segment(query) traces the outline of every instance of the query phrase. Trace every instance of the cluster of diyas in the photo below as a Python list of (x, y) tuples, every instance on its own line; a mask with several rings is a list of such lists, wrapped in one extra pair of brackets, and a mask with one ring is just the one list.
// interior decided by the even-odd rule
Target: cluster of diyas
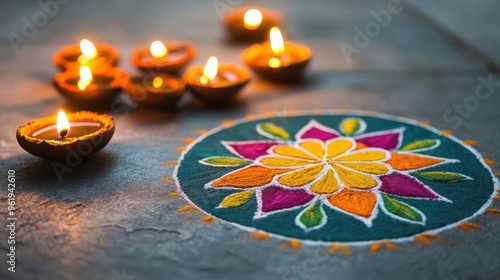
[[(208, 105), (225, 105), (235, 97), (251, 79), (250, 73), (244, 68), (234, 64), (219, 63), (216, 57), (210, 57), (204, 66), (194, 66), (181, 73), (186, 66), (193, 60), (196, 52), (195, 46), (188, 42), (172, 41), (168, 42), (154, 41), (150, 46), (137, 49), (131, 54), (131, 62), (140, 71), (139, 75), (131, 75), (119, 68), (120, 54), (116, 47), (101, 43), (95, 43), (83, 38), (79, 44), (63, 47), (53, 55), (53, 63), (62, 71), (54, 76), (54, 85), (58, 92), (71, 103), (86, 110), (96, 108), (109, 108), (122, 89), (137, 104), (153, 108), (170, 110), (175, 108), (187, 89)], [(284, 41), (279, 27), (284, 23), (281, 13), (250, 8), (234, 9), (226, 15), (223, 22), (232, 38), (239, 41), (253, 41), (262, 42), (269, 33), (269, 42), (254, 45), (245, 50), (242, 57), (244, 63), (260, 76), (265, 79), (273, 81), (295, 81), (300, 78), (312, 56), (311, 50), (303, 45)], [(108, 143), (114, 131), (113, 120), (102, 122), (108, 116), (85, 112), (81, 112), (68, 115), (69, 120), (67, 129), (58, 129), (65, 118), (64, 112), (60, 112), (58, 117), (50, 117), (27, 123), (19, 128), (17, 138), (22, 148), (37, 156), (58, 160), (62, 160), (67, 147), (91, 140), (104, 133), (107, 139), (92, 149), (92, 154)], [(84, 115), (86, 120), (79, 120)]]
[[(205, 66), (196, 66), (189, 69), (180, 77), (180, 73), (194, 58), (196, 51), (195, 46), (189, 42), (175, 41), (153, 41), (150, 46), (137, 49), (131, 54), (131, 62), (142, 74), (130, 77), (126, 72), (116, 67), (119, 61), (119, 53), (116, 47), (100, 43), (95, 44), (84, 38), (80, 44), (64, 47), (54, 55), (54, 64), (63, 71), (55, 75), (54, 83), (58, 91), (71, 102), (87, 107), (108, 106), (116, 97), (119, 92), (123, 89), (133, 101), (141, 105), (165, 109), (174, 109), (187, 88), (197, 97), (211, 105), (221, 104), (233, 99), (250, 80), (250, 74), (243, 68), (233, 64), (218, 64), (216, 57), (211, 57)], [(272, 11), (244, 8), (234, 10), (227, 14), (223, 21), (232, 39), (243, 41), (263, 41), (269, 34), (269, 42), (253, 45), (243, 52), (242, 61), (262, 78), (273, 81), (297, 81), (302, 75), (312, 56), (311, 50), (306, 46), (290, 42), (285, 42), (278, 27), (283, 24), (282, 14)]]
[(208, 104), (215, 105), (219, 103), (225, 103), (237, 94), (249, 80), (250, 74), (242, 68), (232, 64), (218, 65), (216, 58), (210, 59), (206, 66), (195, 66), (184, 73), (183, 79), (177, 76), (195, 56), (195, 46), (185, 42), (168, 42), (154, 41), (149, 48), (140, 48), (133, 53), (131, 59), (133, 64), (142, 74), (131, 76), (121, 69), (116, 67), (119, 59), (118, 51), (112, 46), (101, 44), (94, 44), (86, 39), (82, 39), (79, 46), (71, 46), (63, 48), (54, 55), (54, 64), (64, 71), (54, 75), (54, 84), (59, 93), (72, 103), (89, 108), (108, 106), (113, 102), (119, 92), (123, 89), (132, 100), (138, 104), (161, 109), (174, 109), (188, 86), (195, 96), (199, 97)]
[[(170, 103), (177, 100), (170, 97), (184, 91), (185, 86), (182, 82), (174, 83), (170, 81), (178, 78), (163, 75), (163, 73), (172, 73), (178, 71), (191, 61), (194, 56), (194, 47), (189, 44), (166, 44), (172, 47), (171, 51), (167, 56), (167, 49), (163, 43), (156, 41), (151, 45), (151, 50), (148, 54), (142, 49), (137, 50), (132, 57), (132, 61), (138, 69), (145, 71), (159, 70), (155, 83), (145, 83), (149, 77), (141, 76), (139, 83), (137, 77), (131, 77), (124, 71), (116, 67), (119, 60), (119, 54), (115, 47), (102, 44), (94, 44), (86, 39), (82, 39), (79, 46), (71, 46), (63, 48), (54, 55), (54, 64), (65, 71), (54, 75), (54, 83), (57, 90), (71, 102), (87, 108), (109, 106), (115, 99), (118, 93), (124, 88), (135, 102), (147, 105), (152, 103), (159, 107), (171, 108), (176, 105)], [(141, 99), (137, 98), (138, 92), (143, 93)], [(151, 102), (151, 100), (162, 101), (162, 102)]]

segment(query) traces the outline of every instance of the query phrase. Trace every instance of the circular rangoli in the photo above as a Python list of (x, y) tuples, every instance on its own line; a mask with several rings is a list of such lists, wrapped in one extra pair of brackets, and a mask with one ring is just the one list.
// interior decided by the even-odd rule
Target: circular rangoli
[(489, 203), (498, 183), (479, 154), (457, 139), (414, 121), (377, 114), (364, 114), (359, 112), (337, 113), (332, 112), (321, 114), (308, 114), (238, 121), (215, 129), (195, 140), (182, 155), (174, 175), (181, 193), (205, 212), (250, 230), (261, 230), (277, 236), (315, 242), (334, 242), (358, 244), (383, 240), (403, 240), (424, 232), (435, 232), (451, 227), (482, 212)]

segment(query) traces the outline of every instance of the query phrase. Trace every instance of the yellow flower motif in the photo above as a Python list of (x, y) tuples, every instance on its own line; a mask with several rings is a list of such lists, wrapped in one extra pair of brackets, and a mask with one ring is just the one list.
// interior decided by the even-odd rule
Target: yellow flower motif
[(273, 147), (270, 155), (262, 157), (258, 160), (262, 165), (271, 168), (294, 169), (281, 175), (277, 179), (278, 183), (286, 187), (297, 188), (307, 188), (315, 194), (332, 194), (345, 187), (355, 189), (367, 190), (379, 187), (381, 183), (378, 177), (391, 172), (391, 167), (383, 162), (390, 158), (390, 152), (377, 148), (360, 148), (353, 138), (339, 137), (325, 142), (310, 140), (300, 141), (294, 144)]

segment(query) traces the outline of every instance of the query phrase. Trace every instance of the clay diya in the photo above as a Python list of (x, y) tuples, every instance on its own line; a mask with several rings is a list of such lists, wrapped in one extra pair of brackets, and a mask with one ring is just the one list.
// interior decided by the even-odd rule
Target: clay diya
[(247, 8), (242, 8), (240, 9), (235, 9), (227, 13), (223, 20), (223, 23), (228, 33), (232, 39), (236, 41), (257, 42), (263, 41), (267, 38), (270, 29), (274, 26), (281, 26), (283, 22), (283, 18), (280, 13), (263, 9)]
[(113, 117), (85, 111), (68, 114), (67, 115), (61, 110), (57, 115), (31, 121), (19, 127), (16, 134), (17, 140), (21, 147), (31, 154), (42, 158), (59, 161), (66, 161), (69, 165), (71, 158), (77, 156), (83, 158), (89, 157), (105, 147), (112, 138), (115, 128)]
[(73, 45), (65, 47), (56, 52), (53, 58), (53, 63), (63, 71), (72, 68), (78, 68), (82, 66), (87, 66), (93, 69), (100, 68), (104, 68), (117, 65), (119, 60), (119, 53), (115, 47), (100, 43), (94, 45), (93, 43), (86, 39), (82, 39), (79, 45)]
[(59, 73), (54, 76), (54, 84), (59, 93), (71, 102), (88, 106), (101, 106), (109, 104), (114, 100), (121, 89), (121, 84), (129, 75), (119, 68), (113, 68), (101, 69), (93, 71), (87, 66), (83, 66), (78, 70), (72, 69)]
[(199, 98), (212, 105), (225, 104), (235, 97), (248, 82), (250, 79), (250, 74), (244, 69), (235, 65), (229, 64), (218, 65), (217, 57), (212, 56), (208, 60), (205, 66), (197, 66), (189, 68), (183, 76), (183, 80), (194, 95)]
[(164, 74), (156, 74), (152, 75), (146, 74), (148, 75), (130, 77), (124, 80), (123, 87), (124, 90), (133, 101), (141, 105), (163, 109), (173, 109), (184, 94), (186, 88), (184, 82), (180, 79), (170, 75)]
[(285, 82), (298, 81), (303, 74), (312, 57), (312, 51), (305, 45), (284, 41), (280, 31), (277, 27), (273, 27), (270, 32), (270, 41), (262, 44), (257, 44), (250, 47), (243, 52), (242, 58), (246, 65), (250, 67), (259, 75), (265, 79), (276, 81)]
[(136, 50), (132, 55), (132, 64), (142, 71), (150, 73), (153, 72), (163, 72), (172, 74), (176, 74), (181, 70), (194, 58), (195, 52), (195, 48), (193, 44), (182, 42), (166, 42), (165, 44), (159, 41), (154, 41), (149, 48), (144, 48)]

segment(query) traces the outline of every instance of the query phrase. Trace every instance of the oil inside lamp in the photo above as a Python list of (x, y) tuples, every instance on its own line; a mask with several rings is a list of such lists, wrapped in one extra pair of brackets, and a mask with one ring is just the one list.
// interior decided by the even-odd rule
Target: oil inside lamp
[(167, 48), (166, 47), (162, 42), (158, 41), (155, 41), (151, 44), (150, 49), (151, 55), (156, 59), (162, 58), (166, 56), (168, 52)]
[[(97, 131), (102, 128), (102, 123), (92, 118), (87, 118), (80, 120), (74, 120), (70, 123), (66, 113), (60, 109), (55, 119), (55, 124), (51, 124), (47, 126), (41, 125), (41, 129), (36, 129), (31, 133), (26, 133), (34, 138), (46, 140), (61, 141), (69, 141), (87, 134), (91, 134)], [(91, 115), (95, 113), (82, 113), (85, 114)], [(72, 131), (71, 136), (69, 136), (70, 130)], [(36, 126), (38, 127), (38, 123)]]
[(93, 77), (90, 68), (87, 66), (82, 66), (79, 71), (80, 79), (77, 85), (79, 90), (84, 91), (91, 83), (93, 79)]
[(66, 115), (63, 110), (59, 110), (57, 117), (57, 131), (60, 139), (62, 139), (66, 137), (69, 133), (70, 129), (70, 124), (68, 119)]
[(153, 88), (158, 89), (162, 87), (163, 85), (163, 79), (160, 77), (155, 77), (152, 82), (152, 84)]
[(98, 53), (96, 47), (87, 39), (82, 39), (80, 42), (80, 49), (82, 53), (83, 54), (78, 57), (78, 62), (81, 64), (86, 64), (87, 62), (92, 60), (96, 58)]
[(214, 80), (217, 75), (218, 69), (218, 61), (216, 57), (215, 56), (211, 56), (208, 60), (203, 71), (203, 73), (201, 77), (200, 78), (200, 83), (204, 85), (206, 85), (212, 81)]
[(245, 12), (244, 17), (244, 27), (250, 30), (254, 30), (258, 28), (261, 25), (263, 17), (261, 12), (259, 10), (255, 9), (250, 9)]

